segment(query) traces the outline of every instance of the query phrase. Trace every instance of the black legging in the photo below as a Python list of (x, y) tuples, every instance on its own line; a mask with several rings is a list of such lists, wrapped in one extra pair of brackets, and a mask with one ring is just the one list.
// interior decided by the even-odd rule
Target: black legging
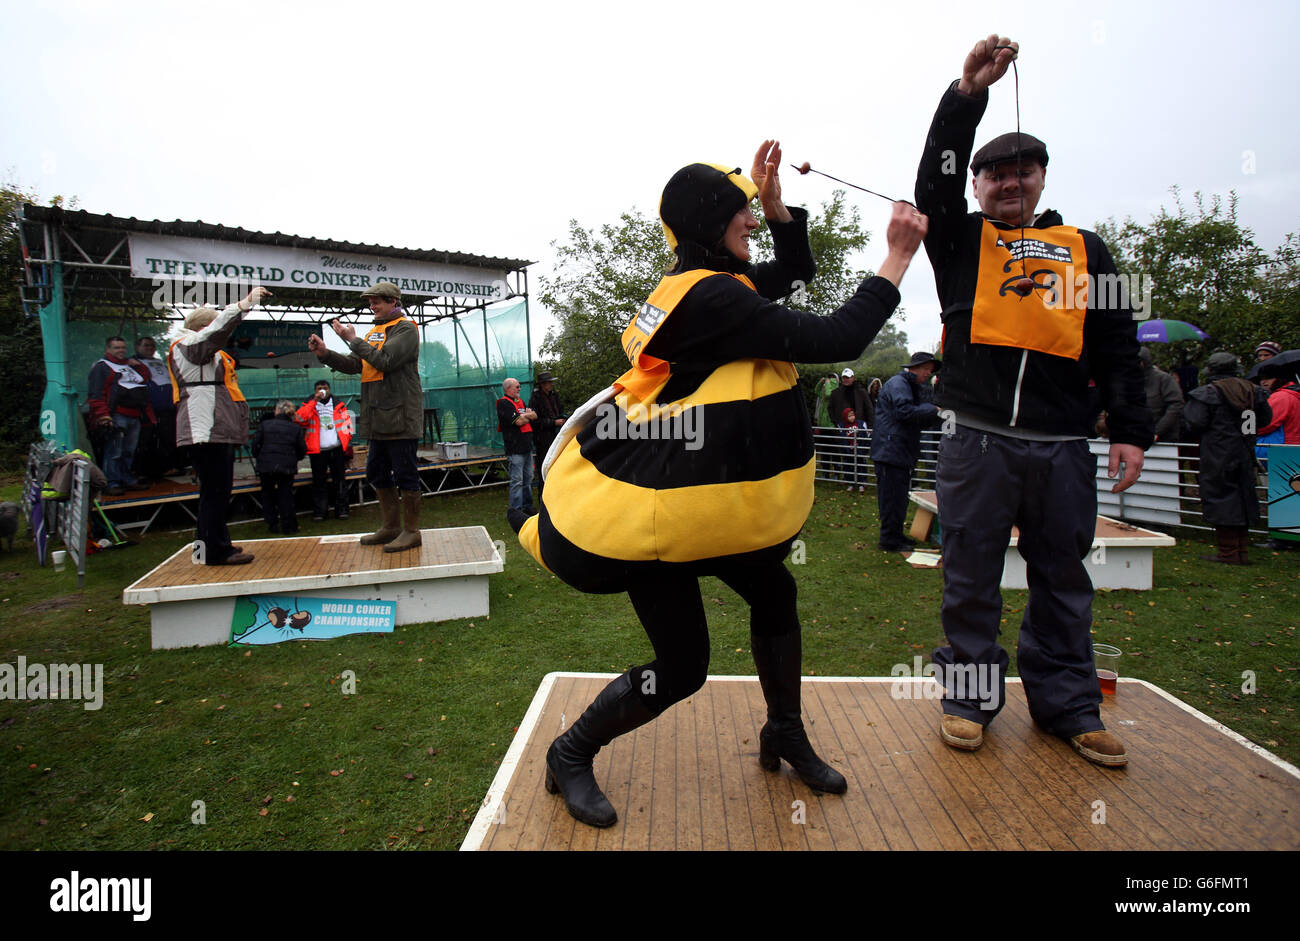
[(737, 593), (750, 607), (750, 629), (753, 634), (776, 637), (799, 629), (796, 581), (780, 559), (770, 559), (756, 564), (737, 561), (703, 563), (697, 566), (666, 565), (661, 571), (638, 578), (627, 593), (654, 649), (656, 659), (629, 671), (644, 703), (656, 715), (700, 689), (706, 680), (710, 650), (710, 640), (699, 583), (700, 576), (715, 575)]

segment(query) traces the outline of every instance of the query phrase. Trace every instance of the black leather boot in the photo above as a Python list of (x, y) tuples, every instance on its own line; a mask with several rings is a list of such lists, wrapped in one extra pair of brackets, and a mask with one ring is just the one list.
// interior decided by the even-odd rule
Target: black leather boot
[(545, 787), (549, 793), (562, 795), (568, 812), (579, 821), (597, 827), (609, 827), (617, 822), (617, 814), (596, 783), (593, 771), (593, 760), (597, 752), (615, 738), (652, 720), (657, 715), (644, 705), (629, 674), (625, 673), (610, 683), (572, 726), (552, 743), (547, 753)]
[(817, 756), (808, 739), (801, 717), (801, 637), (799, 629), (786, 634), (774, 637), (751, 634), (752, 651), (768, 709), (768, 721), (760, 732), (760, 765), (767, 771), (779, 771), (781, 758), (788, 762), (803, 781), (813, 790), (843, 795), (847, 790), (846, 779)]

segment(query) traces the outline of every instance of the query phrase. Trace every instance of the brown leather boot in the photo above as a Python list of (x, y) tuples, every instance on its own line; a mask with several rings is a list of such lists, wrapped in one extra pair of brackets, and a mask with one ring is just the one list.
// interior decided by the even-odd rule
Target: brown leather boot
[(377, 488), (376, 492), (380, 505), (382, 520), (381, 528), (373, 534), (361, 537), (359, 541), (361, 545), (380, 545), (388, 543), (400, 534), (399, 517), (398, 490), (394, 488)]
[(1248, 527), (1238, 527), (1235, 529), (1236, 539), (1236, 561), (1238, 565), (1250, 565), (1248, 554), (1250, 542), (1250, 535)]
[(400, 491), (402, 529), (395, 539), (384, 546), (384, 552), (398, 552), (421, 546), (421, 535), (419, 525), (419, 516), (423, 494), (419, 491)]
[(1218, 562), (1224, 564), (1237, 564), (1238, 550), (1235, 529), (1230, 527), (1216, 527), (1215, 531), (1218, 550), (1217, 554), (1212, 556), (1207, 555), (1199, 557), (1205, 561)]

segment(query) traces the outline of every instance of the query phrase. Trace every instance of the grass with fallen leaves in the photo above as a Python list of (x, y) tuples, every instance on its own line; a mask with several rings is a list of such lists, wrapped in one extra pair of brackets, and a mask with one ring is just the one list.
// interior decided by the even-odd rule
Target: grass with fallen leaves
[[(190, 540), (190, 533), (150, 533), (137, 546), (91, 557), (84, 590), (75, 590), (75, 575), (37, 568), (29, 538), (0, 556), (0, 663), (103, 663), (105, 698), (98, 712), (72, 700), (0, 701), (0, 846), (9, 849), (314, 849), (457, 848), (544, 674), (559, 670), (617, 672), (653, 656), (624, 596), (582, 596), (549, 575), (519, 549), (504, 524), (505, 491), (498, 488), (428, 499), (424, 526), (486, 525), (493, 538), (508, 539), (506, 571), (491, 578), (491, 618), (399, 627), (395, 632), (238, 650), (219, 647), (151, 651), (147, 609), (122, 605), (121, 589)], [(1099, 592), (1095, 602), (1095, 639), (1124, 649), (1123, 674), (1147, 679), (1293, 763), (1300, 760), (1297, 618), (1300, 553), (1254, 552), (1255, 566), (1235, 569), (1198, 560), (1206, 544), (1182, 539), (1175, 549), (1157, 550), (1155, 590)], [(874, 491), (850, 494), (823, 484), (804, 534), (806, 561), (791, 567), (799, 583), (808, 675), (889, 675), (892, 665), (928, 655), (942, 639), (939, 617), (942, 575), (877, 551)], [(747, 609), (724, 585), (709, 578), (703, 588), (711, 629), (713, 674), (752, 674)], [(343, 522), (303, 523), (303, 534), (364, 531), (377, 522), (373, 506)], [(1006, 642), (1013, 643), (1026, 592), (1005, 592)], [(261, 523), (234, 527), (235, 539), (263, 536)], [(343, 693), (344, 670), (355, 673), (356, 693)], [(1245, 671), (1256, 676), (1256, 693), (1242, 692)]]

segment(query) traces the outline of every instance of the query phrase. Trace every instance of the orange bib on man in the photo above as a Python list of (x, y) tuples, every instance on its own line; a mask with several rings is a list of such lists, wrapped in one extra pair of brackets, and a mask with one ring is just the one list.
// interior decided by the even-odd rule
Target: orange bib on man
[[(373, 326), (363, 339), (376, 350), (382, 349), (387, 339), (387, 331), (395, 325), (404, 322), (410, 322), (408, 318), (400, 317), (385, 323)], [(363, 383), (383, 380), (385, 374), (373, 366), (369, 362), (363, 361), (361, 379)]]
[[(982, 225), (978, 277), (972, 312), (970, 342), (1026, 349), (1078, 360), (1083, 350), (1083, 331), (1088, 295), (1088, 263), (1083, 238), (1078, 228), (1067, 226), (1019, 229), (1000, 229), (987, 220)], [(1014, 286), (1028, 276), (1034, 287), (1024, 296)]]

